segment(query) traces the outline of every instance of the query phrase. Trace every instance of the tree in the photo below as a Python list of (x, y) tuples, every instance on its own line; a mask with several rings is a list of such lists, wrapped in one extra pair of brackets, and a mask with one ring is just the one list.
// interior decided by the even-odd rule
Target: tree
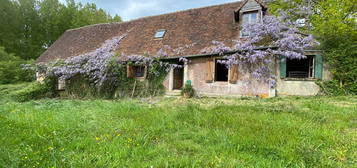
[(22, 22), (20, 10), (20, 6), (16, 2), (8, 0), (0, 0), (0, 19), (2, 23), (1, 25), (0, 23), (0, 46), (5, 46), (7, 47), (7, 51), (13, 53), (17, 53), (17, 51), (20, 51), (22, 35), (21, 29), (22, 29)]
[(70, 25), (66, 24), (65, 20), (62, 19), (63, 15), (65, 12), (65, 5), (59, 3), (58, 0), (44, 0), (40, 3), (39, 8), (39, 10), (42, 27), (42, 35), (47, 38), (44, 38), (43, 46), (46, 48), (54, 42), (64, 31), (70, 27)]
[(0, 45), (4, 46), (7, 52), (14, 53), (25, 60), (36, 59), (41, 54), (62, 34), (67, 30), (91, 24), (113, 22), (121, 22), (121, 18), (117, 15), (113, 17), (107, 13), (102, 9), (98, 9), (94, 3), (82, 5), (77, 3), (73, 0), (66, 0), (65, 5), (56, 0), (0, 0), (0, 20), (8, 24), (0, 24)]
[(10, 53), (10, 54), (5, 51), (5, 48), (0, 46), (0, 84), (16, 83), (17, 82), (31, 81), (34, 80), (35, 75), (34, 75), (33, 71), (22, 69), (21, 65), (24, 64), (28, 64), (32, 62), (30, 61), (26, 61)]
[(321, 43), (321, 47), (324, 52), (325, 57), (330, 66), (330, 70), (342, 89), (351, 94), (357, 94), (357, 42), (357, 21), (357, 0), (325, 0), (318, 3), (316, 7), (320, 13), (311, 16), (311, 21), (313, 28), (312, 32), (313, 32)]
[(72, 23), (74, 27), (81, 27), (87, 25), (95, 24), (97, 23), (116, 22), (121, 22), (121, 18), (118, 16), (114, 17), (114, 19), (107, 13), (102, 9), (97, 9), (96, 5), (92, 3), (93, 4), (87, 4), (83, 5), (79, 3), (78, 6), (78, 10), (75, 15), (75, 17)]

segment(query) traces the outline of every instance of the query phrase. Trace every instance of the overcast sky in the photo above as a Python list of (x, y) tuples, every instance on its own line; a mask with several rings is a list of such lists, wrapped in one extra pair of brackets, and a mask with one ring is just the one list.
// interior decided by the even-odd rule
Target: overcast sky
[[(74, 0), (77, 2), (85, 3), (89, 2), (96, 3), (97, 7), (105, 9), (107, 11), (112, 15), (117, 14), (121, 16), (124, 21), (126, 21), (146, 16), (149, 16), (161, 14), (187, 9), (219, 4), (237, 1), (240, 0)], [(66, 0), (59, 0), (63, 2)]]

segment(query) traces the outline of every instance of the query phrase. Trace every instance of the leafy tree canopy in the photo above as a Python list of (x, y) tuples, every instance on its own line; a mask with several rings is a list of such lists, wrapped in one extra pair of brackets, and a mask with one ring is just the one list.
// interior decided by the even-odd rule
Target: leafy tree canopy
[(26, 60), (35, 59), (63, 33), (69, 29), (76, 28), (91, 24), (114, 22), (122, 22), (120, 16), (112, 16), (92, 3), (83, 4), (77, 3), (73, 0), (67, 0), (65, 4), (62, 3), (57, 0), (0, 0), (0, 19), (4, 24), (0, 24), (0, 45), (5, 47), (7, 52), (15, 54)]

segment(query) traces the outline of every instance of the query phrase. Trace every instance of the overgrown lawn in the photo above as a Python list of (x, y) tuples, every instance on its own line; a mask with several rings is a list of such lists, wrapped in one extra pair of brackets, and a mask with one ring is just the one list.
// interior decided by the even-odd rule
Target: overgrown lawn
[(46, 99), (21, 103), (13, 101), (4, 95), (17, 87), (0, 86), (0, 105), (0, 167), (179, 167), (355, 167), (357, 159), (357, 97), (295, 97), (266, 99), (244, 98), (237, 99), (219, 98), (185, 99), (166, 98), (110, 100), (80, 100)]

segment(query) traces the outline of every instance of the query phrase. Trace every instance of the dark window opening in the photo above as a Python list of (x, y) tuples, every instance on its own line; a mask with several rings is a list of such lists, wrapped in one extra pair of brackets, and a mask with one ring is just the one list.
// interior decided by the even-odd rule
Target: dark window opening
[(314, 65), (314, 61), (313, 56), (307, 56), (307, 58), (303, 59), (287, 59), (286, 66), (286, 76), (289, 78), (313, 78)]
[(234, 12), (234, 19), (235, 23), (238, 23), (240, 19), (239, 16), (239, 12)]
[(228, 69), (226, 65), (219, 63), (219, 60), (215, 60), (215, 81), (228, 81)]
[(134, 66), (133, 69), (134, 67), (135, 77), (144, 77), (145, 73), (145, 67), (143, 66)]

